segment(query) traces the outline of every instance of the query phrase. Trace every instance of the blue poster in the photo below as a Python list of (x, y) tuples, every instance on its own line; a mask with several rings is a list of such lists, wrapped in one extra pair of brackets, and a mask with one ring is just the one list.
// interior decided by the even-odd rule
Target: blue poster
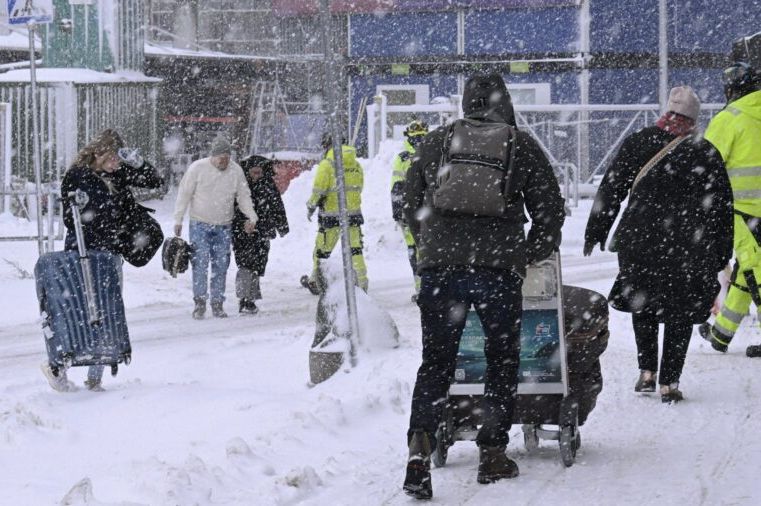
[[(530, 309), (523, 311), (521, 331), (521, 347), (519, 377), (519, 383), (561, 383), (562, 379), (560, 349), (560, 332), (557, 310), (545, 309)], [(456, 383), (483, 383), (486, 366), (484, 352), (485, 336), (478, 316), (472, 309), (468, 315), (460, 344), (454, 381)]]

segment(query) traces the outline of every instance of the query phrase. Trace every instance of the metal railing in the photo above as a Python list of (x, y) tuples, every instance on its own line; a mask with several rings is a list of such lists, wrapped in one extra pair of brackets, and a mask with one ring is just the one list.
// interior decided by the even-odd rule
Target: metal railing
[[(577, 104), (523, 105), (514, 105), (517, 128), (529, 132), (538, 143), (555, 169), (566, 199), (574, 206), (578, 205), (580, 183), (592, 183), (603, 174), (626, 137), (641, 128), (654, 124), (660, 115), (660, 107), (656, 104)], [(385, 96), (377, 96), (367, 108), (368, 155), (371, 159), (376, 155), (382, 142), (398, 136), (404, 126), (413, 116), (427, 121), (432, 125), (444, 124), (462, 116), (461, 107), (461, 97), (453, 95), (448, 103), (425, 105), (388, 105)], [(713, 115), (723, 108), (724, 104), (703, 104), (698, 122), (701, 128), (705, 128)]]
[[(37, 206), (31, 205), (38, 195), (36, 189), (29, 185), (15, 189), (11, 187), (0, 188), (0, 197), (12, 199), (18, 208), (19, 212), (30, 223), (41, 218), (45, 220), (45, 232), (42, 239), (46, 244), (46, 251), (50, 252), (55, 249), (55, 241), (64, 239), (63, 206), (60, 193), (60, 186), (56, 184), (47, 184), (42, 187), (41, 195), (44, 200), (47, 211), (42, 217), (34, 216), (32, 212)], [(38, 233), (33, 234), (5, 236), (0, 235), (0, 242), (38, 240)]]

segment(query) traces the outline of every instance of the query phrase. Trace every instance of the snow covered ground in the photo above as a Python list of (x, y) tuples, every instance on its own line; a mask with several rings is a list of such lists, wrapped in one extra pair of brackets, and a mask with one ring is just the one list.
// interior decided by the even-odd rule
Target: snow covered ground
[[(299, 286), (298, 276), (309, 271), (316, 223), (307, 223), (304, 204), (310, 190), (311, 174), (295, 179), (285, 197), (292, 233), (273, 243), (260, 313), (254, 317), (237, 317), (232, 267), (228, 277), (228, 319), (191, 320), (192, 301), (189, 272), (174, 279), (162, 271), (158, 255), (145, 269), (125, 267), (125, 300), (134, 353), (132, 364), (104, 381), (107, 392), (54, 393), (38, 369), (45, 358), (32, 273), (36, 255), (36, 242), (0, 243), (0, 477), (0, 505), (76, 504), (109, 505), (278, 504), (414, 504), (401, 492), (410, 397), (420, 353), (419, 314), (410, 300), (412, 282), (402, 237), (391, 222), (388, 198), (390, 159), (400, 146), (388, 144), (377, 159), (366, 162), (365, 233), (371, 297), (394, 317), (402, 336), (399, 349), (360, 349), (358, 366), (310, 389), (306, 354), (312, 339), (316, 299)], [(556, 443), (544, 442), (538, 452), (527, 454), (518, 425), (514, 427), (508, 451), (520, 464), (520, 478), (485, 486), (476, 483), (477, 453), (474, 443), (458, 442), (450, 451), (447, 467), (433, 470), (434, 504), (761, 504), (761, 396), (761, 362), (744, 357), (745, 344), (761, 340), (755, 322), (747, 321), (726, 357), (714, 352), (694, 334), (681, 384), (688, 400), (676, 406), (662, 405), (658, 396), (635, 396), (636, 352), (628, 315), (612, 312), (610, 345), (602, 358), (605, 386), (584, 428), (576, 465), (563, 468)], [(565, 282), (607, 293), (617, 272), (615, 256), (597, 251), (591, 258), (581, 257), (583, 231), (590, 204), (584, 200), (566, 221), (562, 250)], [(171, 232), (172, 194), (153, 203), (166, 234)], [(0, 233), (36, 232), (35, 225), (0, 215)], [(81, 386), (85, 371), (76, 368), (69, 375)]]

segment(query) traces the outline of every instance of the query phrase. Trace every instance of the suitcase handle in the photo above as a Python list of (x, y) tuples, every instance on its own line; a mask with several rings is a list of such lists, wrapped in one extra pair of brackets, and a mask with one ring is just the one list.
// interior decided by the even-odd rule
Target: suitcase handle
[(86, 206), (89, 201), (87, 193), (79, 189), (75, 191), (69, 192), (67, 196), (71, 206), (77, 244), (83, 276), (85, 297), (87, 302), (88, 312), (88, 320), (91, 325), (98, 325), (102, 322), (96, 298), (96, 295), (90, 262), (87, 253), (81, 221), (80, 207)]

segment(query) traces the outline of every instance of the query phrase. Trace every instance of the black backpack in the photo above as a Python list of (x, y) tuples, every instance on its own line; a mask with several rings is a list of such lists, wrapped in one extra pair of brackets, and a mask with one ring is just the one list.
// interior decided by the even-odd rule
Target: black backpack
[(515, 132), (512, 126), (503, 123), (487, 122), (470, 119), (462, 119), (456, 121), (450, 126), (443, 149), (436, 186), (433, 192), (433, 204), (435, 208), (459, 214), (494, 217), (504, 217), (513, 192), (510, 186), (511, 175), (513, 170), (515, 153)]
[(126, 261), (137, 267), (141, 267), (147, 264), (156, 253), (164, 240), (164, 236), (160, 224), (149, 214), (155, 210), (133, 203), (119, 234), (117, 248)]
[(162, 257), (162, 268), (166, 271), (173, 277), (177, 277), (177, 274), (185, 272), (188, 268), (192, 255), (192, 246), (179, 237), (172, 237), (166, 239), (163, 244)]

